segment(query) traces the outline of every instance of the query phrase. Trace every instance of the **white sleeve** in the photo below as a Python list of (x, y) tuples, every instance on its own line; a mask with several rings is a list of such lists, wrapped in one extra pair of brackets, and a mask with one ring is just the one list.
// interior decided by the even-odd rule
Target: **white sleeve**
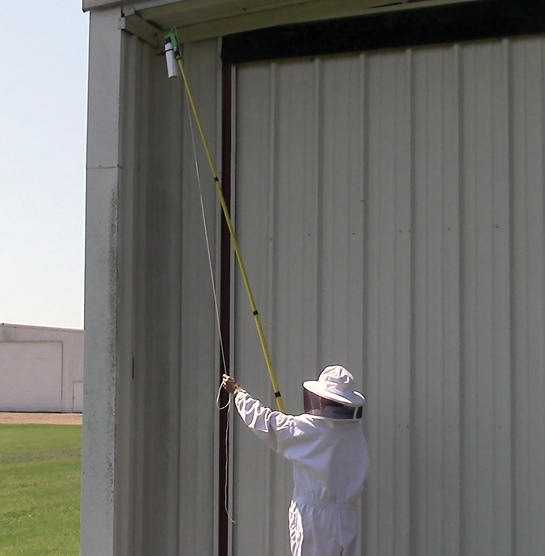
[(246, 426), (250, 429), (273, 450), (283, 455), (288, 446), (290, 440), (294, 435), (294, 420), (293, 416), (284, 414), (278, 411), (274, 411), (264, 406), (260, 401), (253, 398), (245, 391), (241, 391), (235, 397), (235, 404), (240, 415)]

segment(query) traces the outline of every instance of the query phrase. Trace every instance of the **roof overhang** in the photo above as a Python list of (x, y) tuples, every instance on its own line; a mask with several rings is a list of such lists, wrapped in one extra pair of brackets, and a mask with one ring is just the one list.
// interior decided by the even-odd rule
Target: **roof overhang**
[(478, 2), (483, 0), (140, 0), (83, 0), (83, 9), (87, 11), (119, 7), (126, 18), (139, 18), (160, 31), (166, 31), (176, 26), (182, 42), (187, 42), (232, 34), (274, 26), (370, 14), (385, 11), (413, 9), (457, 3)]

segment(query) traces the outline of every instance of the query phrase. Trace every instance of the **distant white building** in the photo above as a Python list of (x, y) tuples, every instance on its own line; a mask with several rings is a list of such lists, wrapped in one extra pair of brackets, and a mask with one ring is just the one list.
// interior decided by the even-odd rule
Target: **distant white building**
[(27, 412), (54, 412), (59, 413), (82, 412), (83, 404), (83, 354), (84, 330), (19, 325), (0, 323), (0, 411)]

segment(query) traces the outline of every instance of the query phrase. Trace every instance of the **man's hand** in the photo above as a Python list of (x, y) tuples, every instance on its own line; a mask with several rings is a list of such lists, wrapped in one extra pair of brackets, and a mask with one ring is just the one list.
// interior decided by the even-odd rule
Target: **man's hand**
[(223, 388), (229, 392), (231, 394), (235, 395), (235, 397), (238, 392), (242, 391), (242, 389), (234, 379), (234, 378), (224, 374), (222, 378), (222, 384)]

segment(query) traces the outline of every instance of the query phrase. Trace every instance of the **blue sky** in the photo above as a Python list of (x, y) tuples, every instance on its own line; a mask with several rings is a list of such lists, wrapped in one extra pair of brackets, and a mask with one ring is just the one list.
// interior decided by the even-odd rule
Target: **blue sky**
[(80, 0), (18, 0), (1, 2), (0, 11), (3, 27), (0, 37), (0, 218), (0, 322), (79, 328), (83, 327), (86, 113), (88, 53), (88, 14), (82, 13)]

